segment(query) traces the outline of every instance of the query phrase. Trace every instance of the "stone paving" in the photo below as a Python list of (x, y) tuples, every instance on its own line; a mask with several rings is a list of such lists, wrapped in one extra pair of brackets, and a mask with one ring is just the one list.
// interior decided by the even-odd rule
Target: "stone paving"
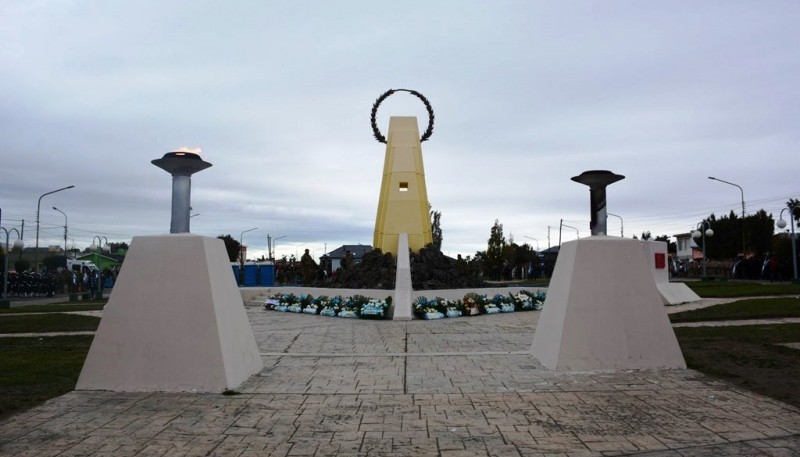
[(0, 422), (0, 455), (17, 456), (323, 456), (330, 455), (349, 456), (577, 456), (622, 455), (671, 456), (800, 456), (800, 409), (728, 385), (690, 370), (660, 370), (564, 373), (545, 369), (527, 353), (539, 313), (533, 312), (428, 321), (398, 322), (355, 320), (264, 311), (252, 305), (247, 309), (264, 362), (264, 370), (239, 387), (235, 395), (205, 394), (124, 393), (75, 391)]

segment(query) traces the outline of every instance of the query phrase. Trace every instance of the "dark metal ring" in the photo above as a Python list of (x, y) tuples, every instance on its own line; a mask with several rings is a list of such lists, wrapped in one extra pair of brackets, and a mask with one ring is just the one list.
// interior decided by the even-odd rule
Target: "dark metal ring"
[(377, 98), (372, 107), (371, 114), (371, 125), (375, 139), (381, 143), (386, 143), (386, 139), (381, 133), (377, 126), (376, 121), (377, 111), (381, 103), (392, 94), (398, 91), (403, 91), (408, 92), (417, 97), (422, 101), (426, 108), (428, 115), (428, 127), (421, 137), (419, 142), (423, 142), (429, 139), (432, 134), (434, 126), (434, 113), (431, 105), (427, 99), (420, 93), (414, 90), (404, 89), (390, 89)]

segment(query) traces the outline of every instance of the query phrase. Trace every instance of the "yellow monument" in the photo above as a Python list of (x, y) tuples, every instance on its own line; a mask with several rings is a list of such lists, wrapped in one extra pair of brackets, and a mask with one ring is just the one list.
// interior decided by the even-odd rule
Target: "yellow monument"
[(427, 244), (432, 243), (432, 234), (420, 139), (416, 117), (391, 117), (390, 121), (381, 188), (374, 234), (373, 247), (397, 255), (399, 234), (407, 232), (409, 247), (413, 251), (418, 251)]

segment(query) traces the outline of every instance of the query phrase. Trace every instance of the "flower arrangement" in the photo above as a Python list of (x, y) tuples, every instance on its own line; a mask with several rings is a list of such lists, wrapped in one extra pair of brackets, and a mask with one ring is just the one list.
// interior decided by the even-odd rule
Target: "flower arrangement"
[[(504, 313), (518, 311), (537, 311), (542, 309), (546, 296), (544, 292), (531, 292), (524, 290), (506, 295), (496, 294), (490, 298), (473, 292), (467, 293), (461, 300), (446, 300), (440, 296), (430, 300), (422, 295), (415, 299), (412, 305), (414, 315), (421, 319), (437, 319), (486, 314)], [(314, 297), (310, 295), (296, 295), (290, 294), (277, 294), (266, 299), (263, 306), (265, 310), (285, 311), (333, 317), (375, 319), (385, 319), (393, 297), (380, 300), (361, 295), (328, 297), (324, 296)]]
[(509, 294), (517, 311), (536, 310), (541, 310), (546, 297), (545, 293), (541, 292), (532, 293), (524, 290), (514, 294)]
[(437, 297), (429, 301), (426, 297), (419, 296), (413, 303), (413, 311), (416, 316), (422, 319), (439, 319), (444, 317), (443, 311), (445, 310), (444, 301), (441, 297)]
[(392, 299), (390, 295), (386, 300), (368, 299), (367, 303), (361, 304), (360, 315), (361, 318), (376, 319), (382, 319), (386, 317), (386, 313), (391, 304)]
[(303, 308), (303, 313), (314, 315), (319, 314), (320, 311), (324, 306), (328, 299), (328, 297), (324, 296), (319, 296), (321, 297), (311, 298), (308, 302)]
[(481, 306), (486, 299), (482, 296), (473, 292), (465, 294), (462, 302), (462, 306), (464, 311), (464, 315), (471, 316), (480, 314), (481, 310)]
[(319, 314), (325, 316), (332, 317), (336, 316), (340, 309), (340, 305), (342, 300), (341, 296), (337, 296), (330, 298), (326, 296), (322, 296), (317, 298), (318, 305), (320, 309)]
[(481, 308), (481, 312), (485, 314), (492, 314), (501, 312), (500, 306), (504, 303), (504, 298), (501, 294), (496, 294), (490, 299), (485, 300)]
[(445, 314), (448, 318), (459, 317), (463, 314), (464, 308), (461, 300), (447, 300), (444, 305), (446, 309)]

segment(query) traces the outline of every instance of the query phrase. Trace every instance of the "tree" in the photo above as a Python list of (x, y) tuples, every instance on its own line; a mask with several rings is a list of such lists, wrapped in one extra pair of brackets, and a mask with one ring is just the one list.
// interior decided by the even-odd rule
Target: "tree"
[(800, 227), (800, 200), (795, 199), (791, 198), (787, 203), (787, 207), (792, 213), (794, 220), (798, 227)]
[[(762, 209), (752, 215), (747, 217), (743, 220), (732, 210), (729, 215), (718, 218), (712, 213), (707, 219), (714, 233), (712, 238), (706, 237), (706, 250), (708, 258), (719, 259), (734, 259), (742, 254), (743, 237), (748, 251), (753, 251), (757, 256), (771, 250), (771, 241), (774, 230), (774, 219)], [(741, 230), (745, 230), (746, 235), (744, 238)], [(705, 223), (702, 230), (706, 230)]]
[(442, 231), (440, 223), (441, 212), (432, 210), (429, 203), (429, 208), (431, 220), (432, 240), (432, 244), (435, 249), (441, 251), (442, 241)]
[(15, 271), (20, 272), (20, 273), (25, 271), (29, 269), (30, 267), (30, 262), (25, 259), (21, 259), (16, 261), (15, 260), (14, 265)]
[(661, 241), (667, 243), (667, 252), (670, 253), (677, 253), (677, 246), (675, 242), (671, 241), (672, 237), (671, 237), (667, 235), (659, 235), (654, 238), (654, 241)]
[(59, 267), (66, 268), (66, 261), (64, 256), (48, 256), (42, 259), (42, 263), (47, 271), (51, 271), (52, 272), (56, 271)]
[(220, 235), (216, 238), (223, 240), (230, 262), (236, 262), (239, 256), (240, 248), (240, 243), (229, 235)]
[(649, 240), (652, 236), (650, 231), (644, 231), (646, 232), (642, 232), (641, 237), (642, 240)]
[(499, 279), (502, 275), (504, 260), (504, 250), (506, 243), (503, 233), (503, 227), (496, 218), (494, 225), (491, 230), (486, 253), (486, 263), (484, 264), (485, 272), (491, 279)]
[(113, 254), (117, 254), (120, 250), (125, 251), (126, 251), (130, 248), (129, 247), (128, 243), (124, 242), (120, 242), (118, 243), (109, 243), (109, 252)]

